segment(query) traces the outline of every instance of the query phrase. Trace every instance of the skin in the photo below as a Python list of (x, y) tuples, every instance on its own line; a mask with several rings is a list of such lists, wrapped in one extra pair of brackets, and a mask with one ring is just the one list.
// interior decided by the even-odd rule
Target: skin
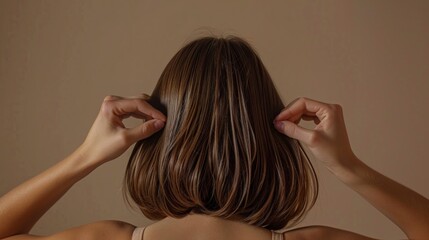
[[(28, 233), (42, 215), (75, 184), (101, 165), (118, 157), (137, 141), (148, 137), (162, 128), (167, 120), (165, 116), (146, 102), (148, 95), (130, 97), (107, 96), (104, 100), (99, 113), (85, 140), (77, 149), (64, 159), (43, 172), (16, 187), (0, 198), (0, 239), (17, 240), (37, 239), (41, 240), (70, 239), (118, 239), (130, 240), (135, 226), (121, 221), (111, 220), (101, 221), (76, 227), (47, 236), (36, 236)], [(320, 161), (341, 181), (354, 190), (402, 229), (409, 239), (429, 239), (429, 200), (413, 191), (375, 171), (362, 162), (352, 151), (348, 138), (341, 107), (336, 104), (329, 104), (306, 98), (298, 98), (281, 111), (273, 123), (278, 131), (298, 140), (305, 144), (315, 157)], [(271, 239), (271, 232), (265, 229), (240, 222), (195, 214), (191, 214), (181, 219), (166, 218), (146, 227), (144, 239)], [(326, 239), (334, 239), (367, 240), (372, 238), (339, 229), (323, 226), (310, 226), (285, 232), (284, 236), (289, 240)], [(131, 129), (125, 127), (121, 120), (130, 116), (146, 120), (141, 125)], [(304, 129), (298, 125), (301, 119), (313, 121), (317, 125), (312, 129)]]

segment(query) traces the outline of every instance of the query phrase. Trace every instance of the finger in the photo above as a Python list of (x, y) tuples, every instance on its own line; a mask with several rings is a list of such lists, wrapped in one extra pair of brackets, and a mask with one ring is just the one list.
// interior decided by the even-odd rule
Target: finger
[(166, 121), (166, 117), (163, 113), (156, 109), (147, 102), (145, 100), (139, 99), (118, 99), (120, 100), (111, 101), (110, 111), (117, 116), (120, 116), (131, 113), (134, 113), (138, 115), (142, 115), (149, 119), (156, 118), (154, 119), (159, 119), (165, 121)]
[(139, 140), (147, 138), (155, 133), (164, 127), (165, 123), (163, 121), (156, 119), (152, 119), (136, 127), (128, 129), (126, 129), (126, 132), (127, 136), (133, 143)]
[(146, 93), (140, 93), (142, 94), (138, 95), (126, 97), (126, 99), (142, 99), (146, 100), (150, 99), (150, 95), (144, 94)]
[(114, 100), (123, 99), (123, 97), (115, 95), (109, 95), (105, 97), (104, 100), (105, 101), (109, 101)]
[[(150, 99), (150, 95), (143, 93), (140, 94), (140, 95), (125, 97), (123, 97), (115, 95), (110, 95), (105, 97), (104, 101), (112, 101), (120, 99), (141, 99), (146, 100)], [(123, 119), (129, 118), (130, 116), (144, 120), (143, 122), (147, 119), (152, 119), (152, 117), (143, 113), (137, 112), (135, 113), (129, 113), (121, 115), (120, 118)]]
[(314, 131), (301, 127), (298, 125), (292, 122), (288, 121), (277, 121), (275, 125), (276, 129), (282, 133), (290, 137), (298, 140), (303, 142), (307, 144), (309, 144), (311, 138), (314, 133)]
[(321, 117), (320, 113), (320, 109), (327, 108), (328, 105), (324, 103), (312, 99), (306, 98), (299, 98), (295, 100), (278, 115), (277, 115), (275, 119), (276, 121), (283, 120), (290, 120), (294, 121), (298, 119), (303, 115), (314, 116)]
[(125, 97), (114, 95), (109, 95), (104, 98), (104, 101), (114, 100), (123, 99), (143, 99), (145, 100), (150, 99), (150, 95), (143, 93), (142, 93), (139, 95)]
[(319, 108), (326, 104), (323, 103), (312, 99), (301, 97), (294, 100), (286, 106), (283, 110), (275, 119), (276, 120), (285, 120), (291, 117), (296, 118), (292, 120), (294, 120), (298, 119), (301, 115), (305, 114), (311, 116), (315, 116), (318, 109)]

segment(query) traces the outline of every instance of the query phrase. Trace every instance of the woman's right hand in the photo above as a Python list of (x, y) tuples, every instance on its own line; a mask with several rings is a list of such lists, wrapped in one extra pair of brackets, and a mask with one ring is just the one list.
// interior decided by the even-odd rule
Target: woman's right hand
[[(335, 173), (342, 170), (351, 169), (353, 164), (359, 161), (352, 151), (349, 141), (344, 120), (341, 106), (337, 104), (330, 104), (321, 102), (307, 98), (303, 97), (294, 100), (278, 114), (274, 120), (274, 125), (278, 131), (290, 137), (298, 140), (304, 143), (316, 158), (322, 162), (330, 170)], [(313, 120), (316, 125), (313, 129), (307, 129), (298, 125), (301, 119), (306, 120)]]

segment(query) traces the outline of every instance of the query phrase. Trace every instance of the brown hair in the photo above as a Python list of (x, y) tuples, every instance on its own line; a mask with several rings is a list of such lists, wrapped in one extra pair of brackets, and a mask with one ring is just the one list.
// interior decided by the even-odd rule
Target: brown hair
[(164, 69), (148, 102), (168, 116), (164, 129), (146, 139), (137, 142), (134, 147), (127, 166), (124, 183), (127, 202), (130, 196), (146, 217), (152, 220), (158, 220), (168, 216), (180, 218), (190, 213), (206, 214), (227, 219), (237, 219), (247, 223), (273, 230), (277, 230), (298, 222), (315, 203), (318, 193), (318, 184), (316, 175), (307, 155), (298, 141), (278, 132), (273, 125), (273, 119), (284, 107), (269, 74), (258, 55), (246, 41), (239, 37), (229, 36), (225, 37), (204, 37), (191, 41), (178, 51)]

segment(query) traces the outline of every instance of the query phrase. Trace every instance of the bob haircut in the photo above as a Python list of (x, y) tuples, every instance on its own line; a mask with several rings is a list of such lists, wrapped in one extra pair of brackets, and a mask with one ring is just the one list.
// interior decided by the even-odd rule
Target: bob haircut
[(300, 221), (314, 204), (318, 195), (318, 181), (313, 167), (299, 141), (291, 138), (277, 131), (273, 125), (273, 119), (285, 107), (270, 76), (258, 55), (244, 39), (230, 35), (226, 37), (203, 37), (189, 42), (175, 54), (163, 71), (150, 97), (147, 101), (166, 115), (167, 120), (164, 128), (147, 139), (141, 140), (135, 144), (126, 169), (124, 184), (124, 194), (128, 203), (132, 200), (146, 217), (152, 220), (159, 220), (168, 216), (181, 218), (189, 214), (204, 214), (231, 220), (237, 220), (268, 229), (277, 230), (294, 225)]

